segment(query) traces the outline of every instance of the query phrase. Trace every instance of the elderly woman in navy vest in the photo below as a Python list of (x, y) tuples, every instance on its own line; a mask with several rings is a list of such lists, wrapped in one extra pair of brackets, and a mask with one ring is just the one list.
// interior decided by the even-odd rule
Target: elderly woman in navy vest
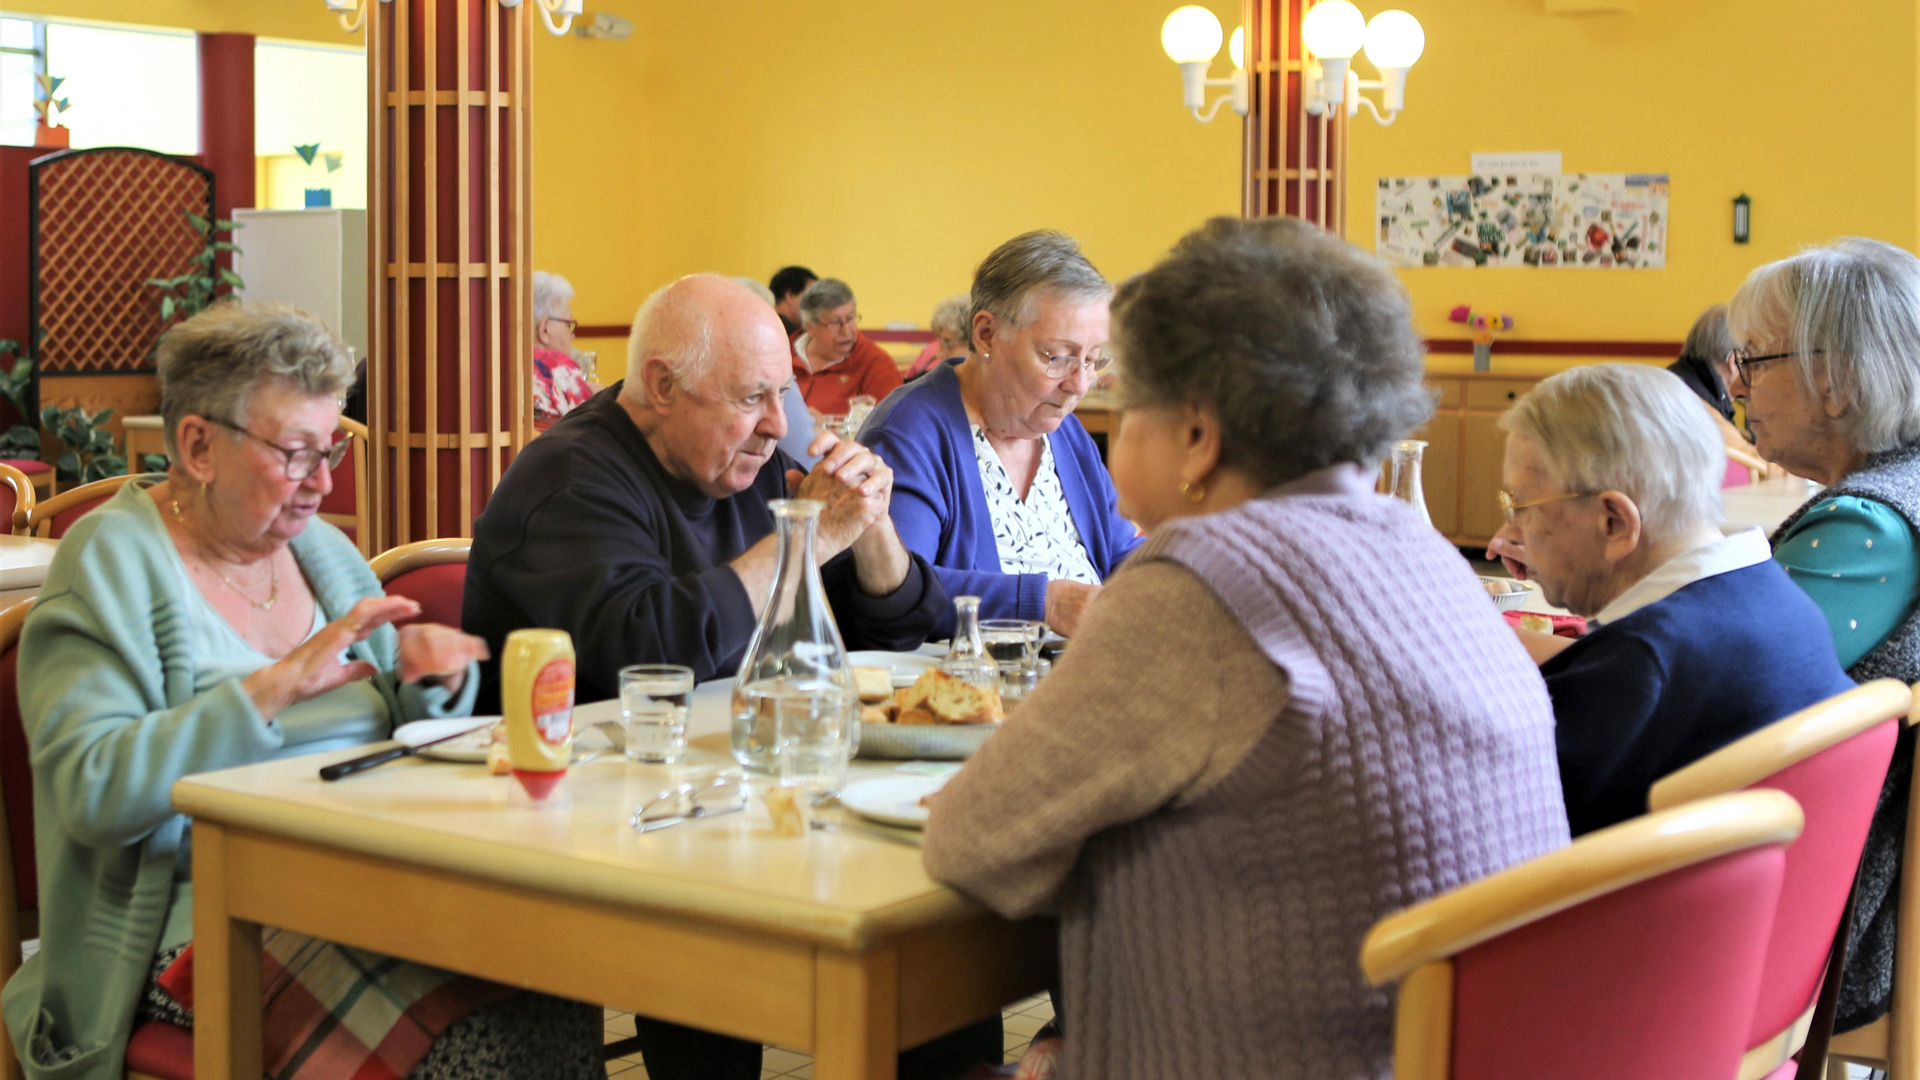
[[(1915, 619), (1920, 573), (1915, 531), (1920, 525), (1920, 258), (1893, 245), (1865, 239), (1844, 239), (1762, 267), (1753, 272), (1730, 303), (1729, 322), (1734, 341), (1732, 396), (1744, 400), (1760, 456), (1827, 487), (1792, 515), (1772, 537), (1775, 557), (1824, 611), (1842, 664), (1857, 682), (1888, 676), (1908, 682), (1920, 680), (1920, 620)], [(1898, 750), (1868, 839), (1836, 1029), (1849, 1030), (1885, 1014), (1890, 999), (1899, 849), (1904, 830), (1912, 758), (1910, 729)]]
[(1048, 909), (1061, 915), (1065, 1075), (1122, 1080), (1173, 1075), (1301, 1080), (1389, 1075), (1392, 1063), (1391, 994), (1366, 987), (1354, 959), (1370, 924), (1393, 910), (1565, 844), (1568, 833), (1555, 757), (1551, 708), (1539, 674), (1455, 549), (1404, 505), (1373, 492), (1380, 458), (1432, 413), (1407, 293), (1375, 257), (1298, 219), (1216, 219), (1181, 241), (1163, 263), (1121, 287), (1114, 308), (1124, 413), (1110, 452), (1121, 507), (1150, 537), (1106, 585), (1061, 664), (932, 802), (924, 855), (929, 872), (1013, 918)]
[[(871, 416), (858, 437), (894, 469), (893, 520), (906, 547), (932, 563), (948, 595), (978, 595), (983, 617), (1043, 620), (1059, 633), (1072, 635), (1100, 584), (1139, 543), (1135, 529), (1116, 512), (1114, 488), (1092, 439), (1071, 412), (1111, 361), (1106, 349), (1111, 288), (1068, 236), (1039, 230), (1008, 240), (979, 264), (971, 291), (971, 350), (888, 396)], [(954, 618), (948, 612), (933, 634), (950, 635)]]

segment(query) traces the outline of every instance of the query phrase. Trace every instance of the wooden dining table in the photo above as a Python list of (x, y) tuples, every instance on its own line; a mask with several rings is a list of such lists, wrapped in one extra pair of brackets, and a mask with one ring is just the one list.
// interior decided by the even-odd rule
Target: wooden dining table
[[(896, 1053), (985, 1018), (1051, 985), (1058, 969), (1054, 926), (1049, 920), (1007, 921), (927, 877), (914, 839), (844, 828), (776, 836), (756, 779), (747, 810), (640, 835), (628, 823), (633, 809), (675, 784), (734, 767), (725, 732), (730, 683), (722, 680), (695, 690), (690, 728), (693, 753), (682, 765), (642, 765), (612, 754), (569, 771), (564, 805), (537, 807), (515, 798), (512, 778), (488, 776), (485, 766), (408, 759), (336, 782), (320, 782), (317, 769), (368, 748), (294, 758), (187, 777), (173, 788), (173, 805), (193, 818), (194, 938), (196, 945), (196, 1080), (252, 1080), (261, 1074), (260, 927), (273, 926), (483, 978), (810, 1053), (819, 1080), (885, 1080), (894, 1076)], [(616, 702), (577, 708), (576, 727), (619, 715)], [(852, 779), (897, 775), (900, 763), (856, 761)]]

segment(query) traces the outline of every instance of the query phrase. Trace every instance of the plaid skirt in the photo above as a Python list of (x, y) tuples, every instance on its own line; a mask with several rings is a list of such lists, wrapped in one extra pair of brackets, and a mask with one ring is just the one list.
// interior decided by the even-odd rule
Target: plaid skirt
[[(279, 930), (263, 929), (263, 1045), (266, 1076), (275, 1080), (370, 1080), (559, 1077), (593, 1080), (605, 1074), (600, 1058), (601, 1014), (597, 1007), (532, 993)], [(143, 1016), (192, 1028), (192, 950), (189, 944), (158, 955), (140, 1011)]]

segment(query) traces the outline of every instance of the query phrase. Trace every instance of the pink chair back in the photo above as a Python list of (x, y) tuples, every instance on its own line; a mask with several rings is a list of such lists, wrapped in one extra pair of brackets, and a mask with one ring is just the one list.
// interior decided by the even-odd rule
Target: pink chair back
[(1453, 1077), (1470, 1080), (1697, 1080), (1702, 1077), (1731, 1077), (1746, 1048), (1767, 936), (1785, 867), (1785, 853), (1778, 848), (1762, 848), (1732, 854), (1612, 893), (1462, 952), (1456, 958)]
[(456, 628), (460, 627), (466, 563), (439, 564), (408, 570), (386, 582), (384, 587), (387, 594), (405, 596), (418, 602), (423, 610), (418, 618), (395, 620), (395, 628), (414, 622), (438, 623)]
[[(1789, 850), (1777, 914), (1770, 935), (1765, 973), (1749, 1037), (1749, 1048), (1761, 1048), (1791, 1028), (1814, 1007), (1904, 716), (1912, 704), (1912, 691), (1895, 680), (1881, 680), (1855, 688), (1781, 720), (1659, 781), (1650, 793), (1649, 804), (1656, 811), (1692, 799), (1734, 790), (1771, 789), (1787, 793), (1801, 805), (1806, 820), (1801, 840)], [(1788, 1038), (1772, 1050), (1780, 1058), (1798, 1049), (1798, 1039)]]
[(1752, 482), (1752, 474), (1746, 466), (1730, 459), (1727, 463), (1722, 482), (1722, 489), (1749, 486)]

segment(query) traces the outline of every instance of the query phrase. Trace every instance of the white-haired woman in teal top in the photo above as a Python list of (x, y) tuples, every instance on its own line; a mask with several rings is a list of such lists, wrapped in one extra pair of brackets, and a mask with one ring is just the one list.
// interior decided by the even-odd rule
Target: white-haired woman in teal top
[[(1729, 325), (1735, 345), (1730, 393), (1743, 401), (1760, 456), (1827, 487), (1792, 515), (1773, 536), (1774, 556), (1825, 613), (1840, 661), (1856, 681), (1888, 676), (1910, 683), (1920, 679), (1920, 555), (1915, 546), (1920, 523), (1920, 260), (1906, 250), (1874, 240), (1844, 239), (1756, 269), (1729, 304)], [(1896, 895), (1912, 760), (1910, 730), (1895, 755), (1863, 856), (1851, 947), (1835, 1027), (1843, 1032), (1884, 1015), (1890, 1001), (1894, 930), (1892, 898)]]

